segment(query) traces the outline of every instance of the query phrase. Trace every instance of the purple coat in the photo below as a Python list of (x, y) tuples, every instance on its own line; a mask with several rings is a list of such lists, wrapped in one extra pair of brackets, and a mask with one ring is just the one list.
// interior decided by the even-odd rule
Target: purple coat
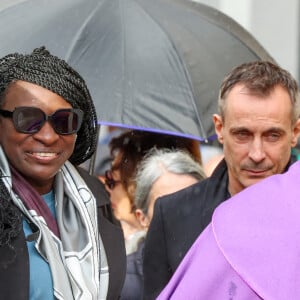
[(159, 296), (159, 300), (168, 299), (208, 299), (212, 300), (227, 299), (237, 300), (258, 299), (279, 300), (300, 299), (300, 162), (296, 162), (290, 168), (288, 172), (270, 177), (248, 188), (220, 205), (215, 211), (211, 223), (196, 240), (166, 287)]

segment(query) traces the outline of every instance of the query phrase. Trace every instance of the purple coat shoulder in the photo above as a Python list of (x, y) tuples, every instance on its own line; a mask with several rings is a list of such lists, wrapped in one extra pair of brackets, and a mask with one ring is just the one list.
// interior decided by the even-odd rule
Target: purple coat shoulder
[(246, 189), (223, 203), (215, 210), (211, 224), (203, 231), (185, 257), (167, 286), (160, 295), (158, 299), (227, 299), (241, 300), (248, 299), (272, 299), (276, 300), (289, 299), (300, 299), (300, 235), (300, 162), (295, 162), (286, 173), (270, 177)]

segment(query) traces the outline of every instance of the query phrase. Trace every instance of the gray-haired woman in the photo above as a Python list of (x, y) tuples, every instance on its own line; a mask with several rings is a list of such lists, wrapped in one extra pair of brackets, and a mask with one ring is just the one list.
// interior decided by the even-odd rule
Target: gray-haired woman
[[(205, 178), (206, 176), (199, 162), (195, 161), (188, 152), (179, 149), (153, 148), (147, 154), (139, 164), (135, 180), (136, 186), (135, 197), (134, 201), (135, 207), (135, 213), (142, 226), (146, 231), (151, 221), (154, 204), (157, 198), (164, 195), (175, 192), (191, 185)], [(127, 272), (122, 293), (122, 299), (138, 299), (133, 296), (142, 294), (143, 279), (142, 262), (142, 255), (145, 237), (140, 239), (137, 251), (127, 256)]]

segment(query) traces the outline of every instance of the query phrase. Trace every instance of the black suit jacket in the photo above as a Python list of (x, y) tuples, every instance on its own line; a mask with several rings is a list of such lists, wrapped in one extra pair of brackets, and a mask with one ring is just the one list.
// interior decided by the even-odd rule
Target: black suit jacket
[(228, 182), (227, 166), (224, 159), (217, 167), (212, 176), (183, 190), (170, 195), (165, 196), (157, 200), (155, 204), (153, 218), (146, 237), (144, 252), (144, 260), (143, 264), (144, 272), (144, 299), (155, 299), (168, 282), (174, 272), (183, 258), (198, 236), (210, 222), (214, 209), (222, 202), (230, 197), (227, 190)]
[[(114, 219), (111, 209), (109, 197), (103, 185), (98, 178), (91, 176), (84, 170), (79, 170), (80, 174), (85, 180), (97, 200), (98, 212), (98, 222), (99, 230), (104, 246), (107, 258), (109, 269), (109, 283), (107, 299), (114, 300), (119, 299), (125, 278), (126, 266), (126, 257), (123, 233), (118, 221)], [(22, 229), (20, 234), (13, 242), (14, 252), (6, 246), (0, 245), (0, 289), (1, 299), (14, 300), (29, 300), (29, 260), (27, 247), (23, 230)]]

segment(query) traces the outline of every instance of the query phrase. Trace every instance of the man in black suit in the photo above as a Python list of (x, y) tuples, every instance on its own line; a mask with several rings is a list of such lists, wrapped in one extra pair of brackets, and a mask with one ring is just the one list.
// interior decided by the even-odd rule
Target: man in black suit
[(219, 98), (219, 113), (212, 116), (219, 142), (223, 145), (224, 157), (211, 176), (207, 179), (183, 190), (161, 198), (156, 201), (153, 218), (147, 234), (144, 252), (144, 299), (154, 299), (166, 285), (188, 250), (199, 235), (211, 220), (212, 213), (219, 204), (251, 185), (271, 175), (284, 172), (288, 167), (291, 161), (291, 148), (296, 146), (300, 131), (299, 108), (299, 93), (297, 83), (287, 71), (269, 62), (259, 62), (244, 63), (233, 69), (224, 80), (221, 86)]

